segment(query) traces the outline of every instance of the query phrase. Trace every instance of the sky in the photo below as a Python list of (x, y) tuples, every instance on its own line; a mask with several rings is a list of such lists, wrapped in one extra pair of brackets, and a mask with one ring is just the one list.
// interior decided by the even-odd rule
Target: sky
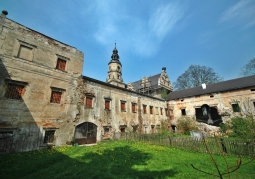
[(175, 82), (179, 76), (187, 70), (190, 65), (198, 65), (207, 66), (213, 68), (215, 72), (225, 80), (238, 78), (240, 70), (248, 61), (255, 58), (255, 0), (249, 0), (139, 0), (0, 0), (0, 4), (1, 10), (8, 10), (8, 18), (30, 28), (64, 43), (76, 48), (84, 53), (83, 75), (105, 82), (107, 77), (108, 64), (110, 61), (115, 42), (117, 47), (122, 65), (122, 76), (125, 83), (137, 81), (145, 76), (147, 77), (161, 73), (163, 67), (165, 67), (171, 83)]

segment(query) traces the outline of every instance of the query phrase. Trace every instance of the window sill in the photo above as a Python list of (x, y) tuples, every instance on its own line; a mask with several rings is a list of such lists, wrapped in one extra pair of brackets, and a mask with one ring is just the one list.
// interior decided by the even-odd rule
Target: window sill
[(93, 109), (93, 107), (89, 107), (85, 106), (85, 109)]
[(136, 111), (132, 111), (132, 113), (138, 113)]
[(126, 110), (121, 110), (121, 112), (126, 112)]
[(53, 68), (56, 70), (61, 72), (68, 73), (67, 71), (58, 69), (57, 68)]

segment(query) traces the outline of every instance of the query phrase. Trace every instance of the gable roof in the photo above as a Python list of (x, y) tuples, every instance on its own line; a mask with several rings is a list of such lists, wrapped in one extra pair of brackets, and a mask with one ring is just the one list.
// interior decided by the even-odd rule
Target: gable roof
[(251, 87), (255, 86), (255, 75), (253, 75), (251, 76), (245, 77), (229, 80), (216, 83), (212, 84), (206, 85), (206, 89), (202, 89), (202, 87), (200, 86), (188, 89), (172, 92), (168, 94), (167, 100), (174, 100), (174, 99), (190, 97), (195, 96), (206, 94), (210, 94), (211, 93), (228, 91), (240, 89), (244, 88)]

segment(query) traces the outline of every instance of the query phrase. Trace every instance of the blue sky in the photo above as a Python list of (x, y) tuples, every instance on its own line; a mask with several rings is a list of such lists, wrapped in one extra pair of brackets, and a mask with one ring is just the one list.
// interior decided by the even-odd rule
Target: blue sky
[(0, 0), (0, 8), (8, 11), (8, 18), (62, 42), (77, 48), (84, 53), (84, 57), (83, 75), (91, 77), (102, 81), (106, 81), (107, 75), (108, 63), (116, 40), (118, 50), (123, 69), (122, 74), (125, 83), (136, 81), (143, 77), (157, 74), (161, 72), (162, 67), (166, 67), (169, 78), (172, 83), (191, 65), (202, 65), (211, 67), (225, 80), (237, 78), (241, 67), (245, 65), (249, 60), (255, 58), (255, 0), (182, 0), (178, 1), (162, 0), (63, 0)]

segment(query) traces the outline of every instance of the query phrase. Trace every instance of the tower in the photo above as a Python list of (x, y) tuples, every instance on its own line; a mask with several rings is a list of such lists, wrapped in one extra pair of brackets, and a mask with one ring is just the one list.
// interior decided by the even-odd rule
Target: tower
[(116, 42), (115, 44), (115, 48), (113, 49), (113, 53), (111, 57), (111, 60), (108, 64), (108, 76), (106, 81), (107, 83), (115, 85), (121, 87), (125, 88), (125, 84), (123, 83), (122, 74), (122, 65), (120, 61), (119, 60), (118, 50), (116, 48)]

